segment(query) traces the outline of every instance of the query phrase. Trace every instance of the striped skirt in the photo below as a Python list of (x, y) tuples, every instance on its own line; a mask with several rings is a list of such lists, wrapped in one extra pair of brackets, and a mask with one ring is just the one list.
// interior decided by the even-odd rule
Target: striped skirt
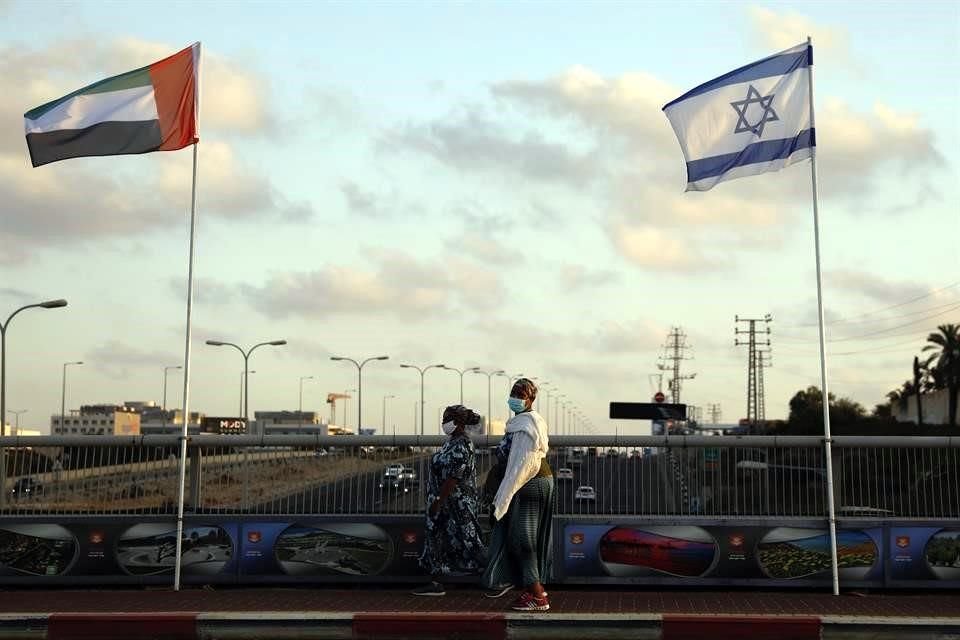
[(552, 524), (555, 508), (554, 480), (552, 476), (533, 478), (524, 485), (513, 498), (506, 514), (495, 526), (490, 542), (488, 563), (481, 580), (483, 585), (490, 588), (507, 583), (520, 587), (527, 587), (537, 582), (548, 581), (552, 561), (551, 538)]

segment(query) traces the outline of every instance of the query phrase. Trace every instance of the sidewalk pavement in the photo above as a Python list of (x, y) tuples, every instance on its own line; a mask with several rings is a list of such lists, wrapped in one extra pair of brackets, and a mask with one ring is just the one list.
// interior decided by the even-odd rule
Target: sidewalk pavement
[(354, 588), (225, 588), (215, 591), (191, 588), (179, 591), (130, 589), (76, 590), (8, 590), (0, 593), (0, 638), (71, 640), (225, 640), (259, 638), (272, 640), (441, 638), (480, 639), (572, 638), (577, 640), (631, 638), (655, 640), (798, 640), (833, 639), (960, 640), (960, 600), (955, 592), (883, 592), (834, 596), (818, 591), (706, 591), (613, 589), (606, 587), (550, 588), (551, 611), (544, 613), (511, 612), (512, 593), (500, 599), (485, 599), (479, 590), (468, 588), (449, 590), (445, 597), (415, 597), (395, 585), (379, 588), (367, 585)]

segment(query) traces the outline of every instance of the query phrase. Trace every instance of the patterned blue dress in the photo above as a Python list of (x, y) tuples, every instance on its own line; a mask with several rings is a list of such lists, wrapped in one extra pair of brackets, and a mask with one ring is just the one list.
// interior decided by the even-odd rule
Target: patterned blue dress
[[(432, 457), (427, 488), (424, 549), (419, 559), (420, 566), (432, 575), (444, 575), (454, 573), (476, 573), (482, 570), (485, 564), (487, 551), (481, 537), (481, 530), (477, 515), (479, 504), (476, 482), (476, 469), (473, 443), (466, 434), (460, 434), (447, 440)], [(450, 478), (456, 478), (458, 482), (435, 516), (430, 516), (430, 507), (440, 494), (442, 486)]]

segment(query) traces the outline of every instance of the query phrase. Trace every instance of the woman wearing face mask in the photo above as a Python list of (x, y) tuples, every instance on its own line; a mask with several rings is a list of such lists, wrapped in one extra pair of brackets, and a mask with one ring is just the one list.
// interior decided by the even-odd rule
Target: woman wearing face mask
[(483, 568), (486, 558), (486, 548), (482, 541), (480, 527), (477, 517), (478, 505), (474, 445), (465, 431), (465, 426), (478, 424), (481, 416), (464, 406), (454, 404), (444, 411), (442, 429), (449, 438), (432, 457), (427, 488), (427, 507), (424, 548), (419, 560), (420, 566), (433, 576), (431, 583), (413, 591), (414, 595), (431, 596), (444, 596), (445, 589), (441, 581), (443, 576), (453, 573), (477, 573)]
[(511, 608), (522, 611), (545, 611), (549, 609), (547, 594), (542, 584), (549, 570), (551, 524), (554, 511), (554, 484), (552, 471), (546, 458), (549, 448), (547, 423), (531, 406), (537, 395), (537, 386), (527, 378), (520, 378), (513, 386), (508, 403), (515, 416), (506, 423), (504, 436), (497, 450), (498, 463), (503, 466), (503, 476), (493, 500), (494, 516), (497, 521), (490, 544), (490, 556), (481, 582), (490, 589), (487, 597), (500, 597), (516, 586), (524, 589)]

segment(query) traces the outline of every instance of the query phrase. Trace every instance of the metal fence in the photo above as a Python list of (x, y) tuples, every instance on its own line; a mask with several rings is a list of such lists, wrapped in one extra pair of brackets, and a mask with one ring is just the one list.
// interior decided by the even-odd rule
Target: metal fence
[[(556, 437), (552, 438), (549, 460), (556, 476), (557, 515), (672, 517), (715, 519), (825, 518), (827, 514), (827, 479), (822, 438), (745, 436), (599, 437)], [(442, 441), (440, 437), (205, 436), (192, 438), (188, 444), (186, 510), (193, 514), (282, 515), (374, 515), (423, 513), (430, 457)], [(142, 514), (164, 515), (177, 513), (178, 437), (64, 437), (0, 438), (0, 477), (5, 477), (0, 503), (2, 516)], [(960, 438), (836, 437), (833, 443), (836, 506), (839, 519), (960, 518)], [(475, 439), (478, 483), (482, 482), (494, 459), (490, 450), (498, 438)]]

